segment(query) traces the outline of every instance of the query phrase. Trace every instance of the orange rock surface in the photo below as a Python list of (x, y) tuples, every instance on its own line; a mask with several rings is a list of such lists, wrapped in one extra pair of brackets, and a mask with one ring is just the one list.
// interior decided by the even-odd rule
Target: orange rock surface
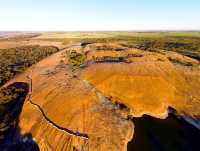
[[(114, 57), (123, 56), (127, 56), (127, 54), (141, 54), (138, 56), (130, 55), (129, 59), (129, 63), (122, 62), (112, 63), (107, 62), (101, 63), (93, 63), (73, 73), (69, 65), (59, 64), (63, 54), (67, 51), (78, 48), (71, 47), (55, 54), (43, 60), (30, 68), (24, 73), (7, 83), (7, 85), (18, 81), (23, 82), (32, 83), (32, 91), (30, 91), (22, 111), (20, 118), (20, 126), (22, 134), (31, 133), (33, 137), (39, 146), (41, 151), (51, 150), (54, 151), (71, 151), (77, 149), (85, 151), (126, 151), (128, 141), (130, 141), (134, 133), (134, 124), (129, 120), (128, 116), (139, 117), (145, 114), (160, 118), (167, 118), (167, 107), (172, 107), (182, 114), (199, 115), (200, 93), (200, 68), (196, 61), (186, 58), (187, 61), (194, 62), (194, 66), (188, 67), (174, 63), (169, 60), (169, 54), (163, 54), (152, 52), (146, 52), (139, 50), (126, 50), (126, 52), (107, 52), (106, 55)], [(87, 47), (88, 54), (86, 59), (91, 60), (93, 55), (100, 56), (105, 55), (105, 52), (97, 52)], [(73, 134), (62, 130), (62, 128), (70, 130)], [(80, 134), (85, 134), (89, 137), (81, 137)], [(127, 107), (121, 108), (119, 104), (123, 104)], [(43, 114), (47, 117), (46, 119)]]

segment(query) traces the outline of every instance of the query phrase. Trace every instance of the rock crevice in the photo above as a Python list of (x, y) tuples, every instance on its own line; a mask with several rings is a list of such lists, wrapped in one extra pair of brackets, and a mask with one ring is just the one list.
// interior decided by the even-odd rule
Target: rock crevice
[(36, 107), (41, 113), (44, 118), (49, 124), (54, 125), (52, 126), (57, 128), (55, 129), (59, 129), (59, 130), (64, 132), (68, 134), (69, 135), (76, 136), (74, 137), (79, 137), (83, 139), (89, 139), (89, 138), (88, 134), (82, 133), (78, 131), (74, 131), (70, 129), (63, 127), (60, 126), (53, 121), (48, 117), (44, 111), (41, 106), (35, 103), (31, 100), (32, 88), (32, 79), (28, 76), (27, 75), (27, 79), (29, 79), (30, 83), (29, 81), (30, 87), (30, 92), (28, 96), (28, 99), (27, 99), (30, 103), (32, 105)]

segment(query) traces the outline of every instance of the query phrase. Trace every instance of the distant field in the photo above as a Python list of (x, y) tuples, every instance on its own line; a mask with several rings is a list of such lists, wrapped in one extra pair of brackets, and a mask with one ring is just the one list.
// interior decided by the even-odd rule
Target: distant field
[(138, 37), (155, 37), (176, 36), (193, 37), (200, 37), (200, 32), (50, 32), (48, 33), (43, 33), (39, 36), (38, 36), (33, 39), (63, 39), (83, 38), (108, 38), (121, 36)]
[(110, 32), (97, 32), (99, 33), (95, 32), (69, 32), (55, 32), (51, 33), (43, 33), (39, 36), (34, 38), (37, 39), (59, 39), (68, 38), (66, 39), (70, 38), (68, 39), (73, 38), (102, 38), (113, 37), (117, 34)]

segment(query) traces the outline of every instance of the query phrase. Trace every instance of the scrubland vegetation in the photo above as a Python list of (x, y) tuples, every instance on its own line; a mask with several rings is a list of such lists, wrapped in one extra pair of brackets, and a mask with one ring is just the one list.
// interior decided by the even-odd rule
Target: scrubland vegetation
[[(107, 43), (116, 42), (120, 44), (124, 47), (135, 48), (137, 48), (150, 51), (154, 51), (158, 49), (161, 49), (169, 51), (173, 51), (181, 53), (185, 55), (199, 59), (200, 59), (200, 54), (199, 56), (200, 50), (200, 33), (198, 32), (171, 32), (167, 33), (169, 32), (141, 33), (131, 33), (126, 32), (128, 33), (115, 33), (114, 36), (110, 36), (106, 38), (104, 37), (92, 38), (88, 37), (80, 38), (67, 38), (59, 39), (59, 41), (61, 41), (65, 44), (70, 42), (71, 41), (75, 42), (90, 43)], [(108, 49), (110, 48), (108, 46), (102, 47), (104, 46), (101, 46), (97, 49), (101, 50), (105, 48)]]
[[(130, 48), (135, 48), (140, 49), (146, 51), (151, 51), (158, 52), (169, 51), (176, 52), (185, 56), (187, 56), (193, 58), (197, 60), (200, 60), (200, 33), (196, 32), (187, 32), (183, 33), (169, 32), (170, 33), (164, 32), (157, 32), (153, 33), (123, 33), (116, 34), (115, 32), (114, 36), (102, 37), (95, 38), (85, 37), (81, 38), (62, 39), (58, 39), (64, 43), (68, 43), (70, 41), (72, 41), (76, 43), (80, 43), (84, 47), (91, 43), (90, 48), (91, 49), (97, 51), (121, 51), (121, 52), (125, 51)], [(75, 51), (71, 51), (67, 56), (69, 63), (74, 69), (78, 68), (86, 62), (86, 55), (84, 54), (78, 53)], [(129, 56), (122, 57), (120, 56), (115, 57), (107, 56), (93, 56), (91, 61), (98, 62), (98, 63), (103, 62), (128, 62), (127, 59)], [(95, 43), (99, 43), (96, 46)], [(114, 44), (115, 45), (110, 45), (110, 44)]]
[[(143, 50), (151, 51), (162, 50), (172, 51), (177, 52), (190, 57), (200, 60), (200, 38), (190, 37), (167, 37), (165, 38), (151, 38), (145, 39), (145, 38), (140, 40), (134, 45), (132, 46)], [(130, 45), (128, 46), (131, 46), (131, 44), (129, 43)]]
[(29, 67), (42, 59), (60, 50), (57, 49), (59, 48), (47, 46), (22, 46), (24, 47), (20, 47), (8, 49), (0, 49), (0, 86), (2, 85), (10, 79), (15, 75), (22, 72), (28, 67)]
[[(150, 36), (147, 34), (141, 34), (143, 35), (137, 37), (135, 36), (120, 36), (105, 38), (99, 39), (101, 38), (95, 39), (85, 39), (79, 40), (90, 43), (96, 43), (94, 42), (100, 43), (115, 42), (120, 43), (122, 47), (135, 48), (141, 49), (147, 51), (154, 51), (161, 50), (178, 52), (178, 53), (200, 60), (200, 37), (195, 35), (200, 35), (196, 33), (194, 33), (194, 37), (193, 38), (191, 33), (185, 34), (172, 34), (162, 33), (164, 34), (159, 33), (155, 33)], [(99, 47), (99, 51), (103, 49), (103, 47)]]
[(125, 61), (125, 57), (113, 57), (109, 56), (97, 57), (93, 56), (92, 59), (92, 61), (97, 62), (124, 62)]
[(76, 52), (77, 51), (73, 50), (67, 53), (67, 58), (68, 62), (72, 67), (73, 71), (74, 70), (82, 66), (82, 64), (83, 66), (86, 60), (86, 58), (85, 54)]
[(2, 88), (0, 91), (0, 105), (3, 105), (12, 101), (19, 97), (19, 94), (23, 92), (25, 90), (21, 89), (16, 89), (13, 87), (9, 87), (11, 88)]
[[(53, 38), (48, 39), (47, 35), (38, 39), (43, 38), (44, 41), (46, 37), (46, 40), (59, 41), (64, 43), (62, 44), (68, 44), (72, 42), (77, 43), (110, 43), (115, 42), (119, 44), (123, 47), (133, 48), (137, 48), (148, 51), (154, 51), (161, 50), (174, 51), (193, 58), (200, 60), (200, 32), (135, 32), (137, 33), (131, 32), (108, 32), (103, 34), (95, 33), (88, 33), (81, 37), (81, 34), (75, 33), (68, 33), (65, 37), (61, 34), (58, 35)], [(97, 50), (111, 50), (113, 49), (108, 46), (102, 46), (104, 45), (97, 47)], [(58, 37), (60, 38), (55, 38)]]

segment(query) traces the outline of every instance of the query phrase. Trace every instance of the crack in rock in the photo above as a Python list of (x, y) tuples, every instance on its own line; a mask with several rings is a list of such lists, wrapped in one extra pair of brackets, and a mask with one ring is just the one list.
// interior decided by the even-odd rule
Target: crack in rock
[(29, 75), (28, 77), (27, 75), (27, 79), (31, 80), (30, 81), (30, 93), (27, 100), (31, 103), (31, 105), (35, 106), (42, 114), (45, 120), (50, 124), (57, 129), (58, 129), (63, 132), (67, 133), (69, 135), (82, 138), (83, 139), (84, 139), (88, 140), (89, 138), (88, 134), (84, 133), (80, 133), (79, 131), (74, 131), (70, 129), (63, 127), (60, 126), (54, 122), (46, 115), (41, 106), (35, 103), (31, 100), (32, 90), (32, 80)]

